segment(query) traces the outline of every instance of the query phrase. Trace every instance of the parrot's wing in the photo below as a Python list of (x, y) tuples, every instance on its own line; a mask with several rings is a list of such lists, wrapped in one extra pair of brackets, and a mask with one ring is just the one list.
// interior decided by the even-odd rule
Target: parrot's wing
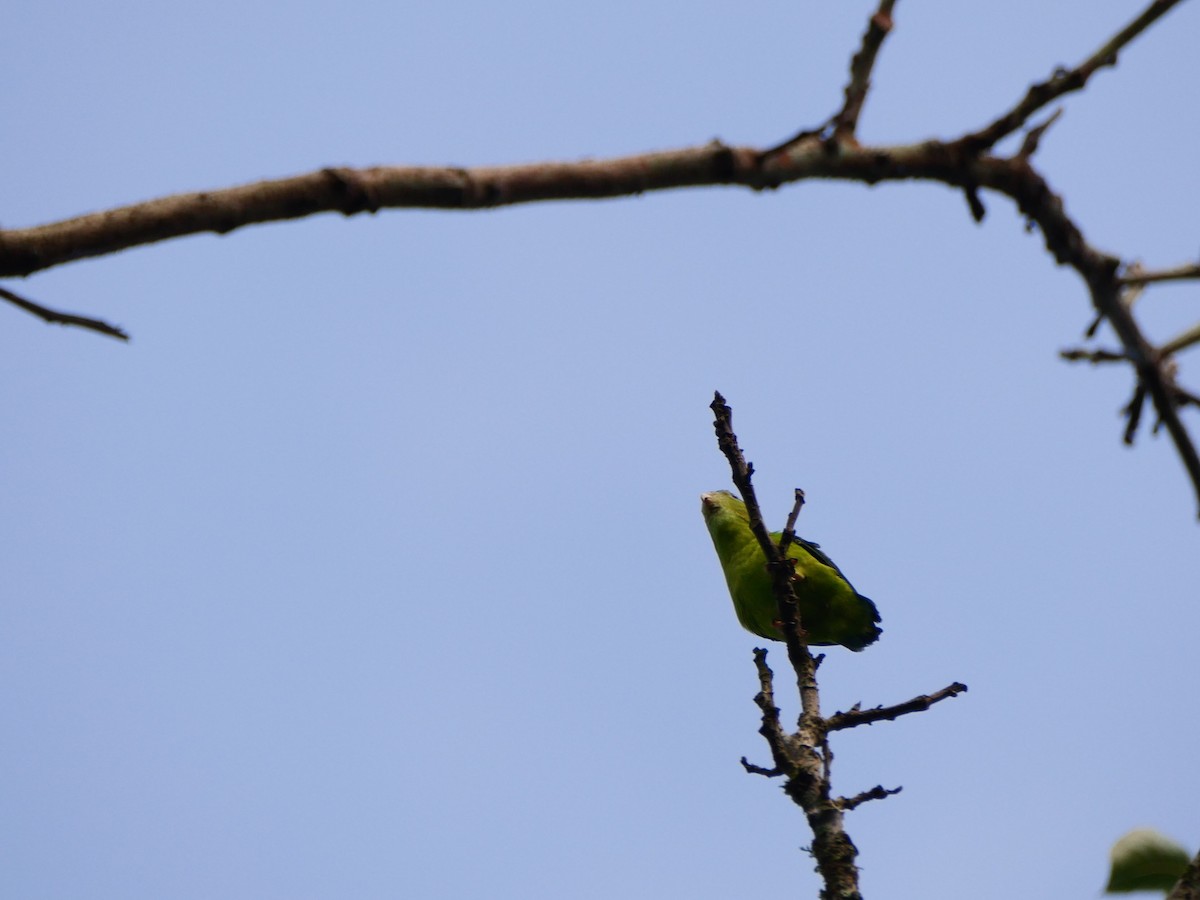
[(807, 541), (796, 535), (794, 542), (805, 550), (818, 561), (831, 568), (854, 590), (849, 581), (829, 556), (820, 549), (820, 545), (814, 542)]

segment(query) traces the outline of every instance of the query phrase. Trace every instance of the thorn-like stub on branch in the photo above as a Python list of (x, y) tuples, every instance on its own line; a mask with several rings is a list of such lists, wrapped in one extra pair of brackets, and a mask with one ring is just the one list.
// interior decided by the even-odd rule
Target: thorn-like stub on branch
[(1123, 435), (1123, 443), (1131, 447), (1135, 442), (1136, 435), (1147, 398), (1147, 390), (1139, 381), (1129, 402), (1120, 412), (1128, 419)]
[(1063, 115), (1063, 108), (1060, 107), (1044, 121), (1028, 131), (1023, 141), (1022, 146), (1017, 155), (1018, 160), (1028, 161), (1037, 150), (1041, 139), (1045, 132)]
[(743, 756), (740, 761), (745, 770), (749, 774), (755, 774), (770, 778), (779, 777), (785, 774), (784, 770), (778, 767), (768, 768), (762, 767), (749, 762), (747, 758)]
[(980, 199), (977, 186), (972, 184), (963, 185), (963, 189), (973, 220), (977, 223), (982, 223), (986, 215), (986, 208)]
[(322, 170), (322, 174), (326, 176), (335, 191), (340, 195), (339, 206), (342, 213), (347, 216), (366, 211), (374, 215), (380, 209), (381, 204), (360, 173), (353, 169), (344, 167), (327, 167)]
[(722, 182), (730, 182), (734, 180), (737, 170), (734, 149), (719, 139), (715, 138), (706, 145), (712, 154), (712, 169), (714, 180)]

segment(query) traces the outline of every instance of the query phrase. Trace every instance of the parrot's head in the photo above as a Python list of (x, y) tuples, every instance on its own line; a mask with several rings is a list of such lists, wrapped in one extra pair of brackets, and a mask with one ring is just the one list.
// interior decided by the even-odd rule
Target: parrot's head
[(728, 491), (721, 490), (701, 494), (702, 510), (706, 522), (710, 521), (715, 517), (722, 515), (734, 515), (744, 519), (748, 518), (744, 503)]

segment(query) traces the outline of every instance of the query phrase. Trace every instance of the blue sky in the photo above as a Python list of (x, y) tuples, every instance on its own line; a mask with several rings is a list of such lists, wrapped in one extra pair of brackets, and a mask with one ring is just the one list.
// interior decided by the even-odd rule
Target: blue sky
[[(1079, 278), (1055, 265), (1004, 198), (984, 195), (990, 215), (975, 226), (960, 194), (933, 184), (866, 186), (811, 182), (760, 195), (729, 187), (471, 213), (389, 211), (198, 236), (54, 269), (9, 286), (47, 304), (125, 325), (131, 344), (46, 326), (14, 309), (0, 309), (3, 414), (10, 434), (0, 450), (1, 895), (25, 898), (662, 897), (815, 896), (804, 819), (772, 783), (742, 773), (739, 757), (766, 762), (754, 705), (753, 636), (738, 629), (699, 512), (699, 492), (729, 486), (707, 408), (715, 388), (727, 395), (770, 519), (781, 524), (796, 485), (809, 494), (799, 531), (820, 542), (883, 613), (884, 638), (862, 655), (833, 650), (822, 670), (825, 709), (891, 703), (962, 680), (971, 692), (922, 715), (837, 736), (834, 787), (848, 795), (879, 783), (905, 791), (850, 815), (868, 897), (1094, 896), (1104, 884), (1107, 848), (1127, 829), (1150, 824), (1196, 849), (1195, 641), (1200, 558), (1192, 492), (1166, 439), (1119, 443), (1131, 374), (1060, 363), (1091, 317)], [(341, 165), (506, 163), (631, 153), (709, 141), (769, 145), (834, 111), (872, 3), (689, 4), (150, 4), (25, 3), (1, 32), (4, 226), (23, 227), (152, 197)], [(1044, 139), (1036, 160), (1094, 244), (1156, 268), (1194, 259), (1200, 240), (1195, 114), (1197, 6), (1185, 3), (1099, 74)], [(898, 144), (981, 126), (1059, 64), (1075, 64), (1141, 9), (1137, 2), (964, 4), (901, 2), (861, 124), (864, 141)], [(1139, 306), (1148, 331), (1163, 340), (1197, 319), (1194, 284), (1152, 289)]]

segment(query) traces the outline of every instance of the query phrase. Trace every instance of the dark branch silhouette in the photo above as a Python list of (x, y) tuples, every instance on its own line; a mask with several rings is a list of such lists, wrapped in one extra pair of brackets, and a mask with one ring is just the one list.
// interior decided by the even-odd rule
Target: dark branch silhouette
[(114, 337), (124, 341), (129, 341), (128, 333), (99, 319), (56, 311), (21, 296), (0, 286), (0, 298), (40, 318), (47, 323), (78, 327)]

